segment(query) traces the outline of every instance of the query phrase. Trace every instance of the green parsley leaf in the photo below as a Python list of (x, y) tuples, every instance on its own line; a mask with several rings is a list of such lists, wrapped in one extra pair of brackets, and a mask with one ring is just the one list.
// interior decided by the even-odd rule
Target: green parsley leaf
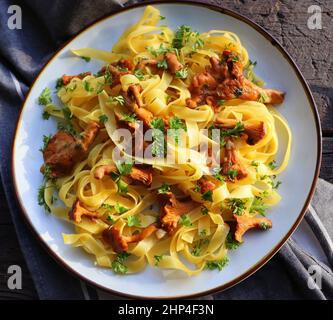
[(213, 173), (213, 177), (219, 181), (221, 182), (225, 182), (223, 176), (221, 174), (221, 169), (220, 167), (216, 167), (212, 169)]
[(180, 143), (179, 142), (179, 136), (181, 132), (181, 130), (187, 131), (187, 129), (185, 123), (182, 119), (180, 119), (177, 117), (172, 117), (169, 122), (170, 127), (171, 131), (170, 130), (170, 135), (174, 137), (176, 144)]
[(128, 272), (128, 268), (125, 264), (124, 266), (124, 261), (128, 256), (129, 258), (130, 254), (126, 252), (122, 252), (124, 253), (118, 253), (116, 257), (112, 263), (112, 267), (113, 271), (120, 274), (124, 274)]
[(142, 70), (138, 69), (134, 71), (134, 75), (140, 80), (144, 80), (144, 75)]
[(81, 56), (79, 57), (87, 62), (90, 62), (91, 58), (92, 57), (83, 56)]
[(59, 90), (59, 89), (63, 87), (64, 85), (63, 79), (62, 78), (58, 78), (56, 81), (56, 85), (55, 88), (58, 92)]
[(272, 161), (268, 163), (268, 165), (269, 169), (273, 170), (277, 168), (277, 165), (275, 160), (272, 160)]
[(131, 160), (130, 162), (126, 161), (120, 162), (122, 161), (115, 161), (115, 163), (119, 172), (120, 175), (127, 175), (131, 173), (133, 165), (133, 163)]
[(264, 222), (263, 221), (260, 225), (260, 229), (265, 230), (269, 229), (270, 227), (271, 229), (270, 225)]
[(162, 44), (159, 44), (161, 45), (157, 48), (153, 48), (155, 47), (150, 46), (146, 48), (149, 53), (156, 57), (158, 57), (160, 55), (164, 54), (170, 50), (168, 49)]
[(158, 266), (159, 262), (162, 260), (163, 256), (164, 255), (154, 255), (154, 259), (155, 261), (154, 265), (157, 266)]
[(164, 194), (170, 192), (170, 185), (169, 185), (165, 183), (163, 183), (161, 187), (157, 189), (157, 193), (160, 194)]
[(89, 82), (85, 80), (83, 82), (83, 87), (85, 91), (89, 92), (93, 92), (94, 90), (91, 86)]
[(237, 122), (234, 128), (225, 130), (221, 130), (220, 133), (221, 137), (221, 141), (220, 142), (222, 146), (225, 146), (226, 143), (225, 138), (227, 137), (231, 137), (235, 138), (240, 136), (244, 131), (245, 130), (244, 126), (241, 122)]
[(259, 102), (264, 104), (267, 98), (265, 94), (263, 93), (259, 93), (258, 99), (258, 103)]
[(121, 95), (113, 97), (109, 97), (109, 101), (112, 102), (116, 102), (120, 104), (120, 105), (124, 105), (125, 101), (123, 96)]
[(207, 191), (202, 194), (202, 198), (203, 200), (212, 202), (213, 201), (212, 197), (213, 195), (213, 191), (211, 190), (209, 190)]
[(229, 179), (233, 180), (234, 179), (238, 176), (238, 170), (234, 169), (229, 169), (227, 172), (227, 177), (228, 175)]
[(44, 120), (48, 120), (50, 117), (51, 116), (49, 112), (45, 111), (44, 111), (42, 115), (42, 117)]
[(227, 207), (231, 210), (233, 214), (240, 215), (242, 215), (246, 207), (247, 200), (236, 198), (232, 198), (227, 200)]
[(112, 224), (114, 224), (115, 220), (113, 219), (111, 215), (108, 215), (107, 217), (107, 221), (108, 221)]
[(207, 207), (206, 206), (202, 206), (201, 209), (202, 216), (203, 215), (208, 215), (209, 211)]
[(226, 100), (221, 99), (217, 101), (218, 106), (223, 106), (225, 104)]
[(174, 35), (174, 37), (172, 41), (172, 47), (173, 47), (177, 49), (181, 49), (189, 40), (192, 30), (190, 26), (185, 25), (181, 25), (176, 31)]
[(47, 135), (43, 135), (43, 146), (40, 150), (41, 152), (45, 152), (44, 151), (48, 145), (51, 139), (52, 139), (52, 135), (46, 136)]
[(179, 220), (179, 223), (183, 226), (188, 227), (192, 226), (192, 224), (190, 218), (189, 219), (188, 215), (182, 215)]
[(225, 258), (224, 258), (220, 260), (211, 261), (207, 261), (206, 264), (205, 268), (211, 270), (218, 269), (220, 271), (228, 264), (229, 260), (226, 256)]
[(128, 186), (122, 179), (118, 178), (116, 182), (118, 188), (118, 192), (121, 193), (127, 193), (128, 191)]
[(187, 68), (184, 68), (178, 71), (176, 71), (175, 76), (175, 78), (186, 79), (188, 76), (188, 72)]
[(253, 201), (250, 208), (249, 212), (252, 213), (258, 213), (263, 216), (265, 216), (266, 211), (268, 208), (268, 206), (263, 203), (263, 199), (260, 197), (256, 196)]
[(161, 15), (160, 16), (160, 20), (162, 20), (166, 19), (166, 17)]
[(157, 63), (157, 67), (162, 69), (162, 68), (166, 70), (168, 69), (168, 65), (166, 60), (164, 59), (162, 60)]
[(116, 203), (114, 207), (116, 213), (121, 214), (127, 212), (129, 209), (128, 208), (123, 206), (118, 203)]
[(138, 216), (134, 215), (129, 215), (127, 218), (127, 222), (129, 227), (140, 227), (141, 225), (141, 221)]
[(43, 185), (40, 186), (38, 190), (38, 203), (40, 206), (44, 206), (44, 209), (49, 212), (50, 212), (50, 209), (46, 203), (45, 198), (45, 191), (46, 187), (44, 183)]
[(52, 170), (52, 166), (49, 164), (44, 164), (43, 171), (44, 178), (47, 179), (45, 180), (51, 179)]
[(241, 243), (240, 243), (234, 239), (233, 233), (230, 230), (226, 238), (225, 244), (227, 249), (231, 250), (235, 250), (239, 247)]
[(135, 113), (131, 113), (133, 114), (128, 114), (122, 115), (124, 116), (120, 119), (123, 121), (124, 121), (128, 122), (133, 123), (137, 121), (137, 117)]
[(99, 117), (99, 122), (103, 124), (104, 124), (108, 121), (108, 117), (104, 114), (100, 116)]
[(52, 99), (50, 95), (51, 93), (51, 92), (50, 88), (46, 87), (42, 92), (39, 97), (38, 100), (38, 104), (41, 105), (46, 105), (52, 103)]

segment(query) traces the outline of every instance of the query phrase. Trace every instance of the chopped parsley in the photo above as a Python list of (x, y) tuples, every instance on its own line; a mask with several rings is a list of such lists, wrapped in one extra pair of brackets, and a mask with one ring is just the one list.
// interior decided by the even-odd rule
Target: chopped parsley
[(211, 190), (209, 190), (207, 191), (202, 194), (202, 198), (203, 200), (212, 202), (213, 201), (212, 197), (213, 195), (213, 191)]
[[(191, 253), (192, 253), (193, 256), (199, 256), (201, 255), (202, 247), (203, 246), (209, 243), (209, 240), (207, 239), (200, 239), (194, 246)], [(203, 231), (205, 231), (204, 229)]]
[(176, 71), (175, 76), (175, 78), (186, 79), (188, 76), (188, 72), (187, 68), (184, 68), (178, 71)]
[(166, 151), (166, 147), (164, 133), (165, 129), (163, 119), (161, 118), (154, 118), (151, 122), (151, 126), (153, 129), (152, 133), (152, 137), (153, 141), (151, 151), (152, 149), (152, 155), (155, 157), (161, 157), (165, 155)]
[(107, 221), (108, 221), (112, 224), (114, 224), (115, 220), (113, 219), (111, 215), (108, 215), (107, 217)]
[(123, 206), (118, 203), (116, 203), (114, 207), (116, 213), (121, 214), (127, 212), (129, 209)]
[(268, 165), (269, 169), (273, 170), (277, 168), (277, 165), (275, 160), (272, 160), (272, 161), (268, 163)]
[(187, 131), (185, 123), (182, 119), (180, 119), (177, 117), (172, 117), (169, 122), (170, 127), (171, 131), (170, 132), (171, 136), (173, 136), (177, 145), (178, 145), (179, 141), (179, 136), (181, 132), (181, 130)]
[(192, 226), (192, 224), (190, 218), (189, 219), (188, 215), (182, 215), (179, 220), (179, 223), (183, 226), (188, 227)]
[(89, 92), (93, 92), (94, 90), (91, 86), (89, 82), (85, 80), (83, 82), (83, 87), (85, 91)]
[(46, 105), (52, 103), (51, 92), (50, 88), (46, 87), (42, 92), (38, 98), (38, 104), (41, 105)]
[(111, 85), (113, 81), (111, 72), (110, 71), (108, 64), (105, 69), (104, 77), (104, 81), (105, 85)]
[(120, 175), (127, 175), (131, 173), (133, 165), (133, 163), (132, 161), (128, 162), (124, 161), (124, 162), (119, 161), (115, 161), (115, 163)]
[(43, 146), (40, 150), (41, 152), (45, 152), (44, 151), (48, 145), (51, 139), (52, 139), (52, 135), (46, 136), (47, 135), (43, 135)]
[(121, 95), (120, 95), (113, 97), (109, 97), (109, 101), (112, 102), (116, 102), (120, 104), (120, 105), (124, 105), (125, 101), (123, 96)]
[(162, 260), (163, 256), (164, 255), (154, 255), (154, 259), (155, 261), (154, 265), (157, 266), (158, 266), (159, 262)]
[(113, 210), (114, 206), (113, 206), (109, 204), (103, 203), (101, 207), (110, 211)]
[(157, 67), (162, 69), (162, 68), (166, 70), (168, 69), (168, 65), (166, 60), (164, 59), (162, 60), (157, 63)]
[(247, 200), (236, 198), (232, 198), (227, 200), (227, 207), (231, 210), (233, 214), (240, 215), (242, 215), (246, 207)]
[(219, 260), (211, 261), (207, 261), (206, 264), (205, 268), (211, 270), (219, 269), (218, 270), (220, 271), (228, 264), (229, 260), (226, 256), (225, 258)]
[(52, 167), (50, 164), (44, 164), (43, 169), (43, 173), (44, 177), (46, 180), (51, 179)]
[(167, 18), (164, 16), (160, 15), (160, 20), (165, 20)]
[(259, 93), (258, 100), (258, 102), (263, 103), (265, 103), (267, 97), (266, 96), (264, 93)]
[(124, 116), (120, 119), (123, 121), (124, 121), (128, 122), (133, 123), (137, 121), (137, 118), (135, 113), (131, 113), (133, 114), (128, 114), (122, 115)]
[(121, 253), (118, 253), (116, 257), (113, 261), (112, 263), (112, 267), (113, 271), (117, 273), (124, 274), (128, 272), (128, 268), (124, 263), (125, 259), (129, 257), (130, 255), (129, 253), (125, 252)]
[(264, 222), (260, 223), (260, 229), (265, 230), (269, 229), (270, 227), (270, 225)]
[(225, 130), (221, 130), (220, 133), (221, 138), (220, 142), (222, 146), (225, 146), (226, 144), (225, 138), (227, 137), (231, 137), (235, 138), (240, 136), (244, 131), (245, 130), (244, 126), (241, 122), (237, 122), (234, 128)]
[(81, 56), (79, 57), (87, 62), (90, 62), (91, 58), (92, 57), (85, 56)]
[(157, 193), (160, 194), (164, 194), (170, 192), (170, 185), (169, 185), (165, 183), (163, 183), (161, 187), (157, 189)]
[(232, 250), (236, 250), (240, 245), (240, 243), (234, 239), (234, 236), (232, 232), (230, 230), (226, 238), (225, 244), (227, 249)]
[(49, 207), (46, 203), (45, 198), (45, 191), (46, 187), (44, 183), (43, 185), (40, 186), (38, 190), (38, 203), (41, 207), (42, 205), (46, 211), (50, 212), (50, 208)]
[(254, 168), (258, 168), (259, 164), (259, 162), (254, 160), (252, 161), (251, 162), (251, 166), (256, 167)]
[(58, 78), (56, 81), (56, 85), (55, 88), (57, 91), (64, 86), (64, 83), (62, 78)]
[(99, 117), (99, 122), (103, 124), (104, 124), (108, 121), (108, 117), (104, 114), (100, 116)]
[(268, 207), (268, 206), (263, 203), (263, 199), (260, 197), (256, 196), (253, 201), (249, 211), (251, 213), (259, 213), (260, 215), (265, 216), (266, 215), (266, 211)]
[(44, 111), (42, 115), (42, 117), (44, 120), (48, 120), (50, 118), (51, 114), (49, 112), (45, 111)]
[(224, 105), (226, 101), (222, 99), (221, 99), (217, 101), (218, 106), (223, 106)]
[(221, 174), (221, 169), (220, 167), (216, 167), (212, 169), (213, 173), (213, 177), (219, 181), (222, 182), (224, 182), (224, 179), (222, 175)]
[(164, 54), (170, 50), (166, 48), (165, 48), (163, 44), (159, 44), (161, 45), (157, 48), (153, 48), (155, 47), (150, 46), (146, 48), (149, 53), (156, 57), (158, 57), (160, 55)]
[(209, 211), (207, 207), (206, 206), (202, 206), (201, 209), (202, 216), (203, 215), (208, 215)]
[(191, 35), (192, 31), (191, 27), (186, 25), (181, 25), (176, 31), (174, 35), (174, 37), (172, 41), (172, 47), (178, 49), (178, 50), (188, 43), (189, 39)]
[(123, 194), (128, 192), (128, 184), (124, 182), (121, 178), (119, 178), (116, 180), (117, 188), (118, 186), (118, 191), (119, 193), (123, 193)]
[(129, 215), (127, 218), (127, 222), (129, 227), (140, 227), (141, 225), (141, 221), (138, 216), (134, 215)]
[(238, 170), (234, 169), (230, 169), (227, 171), (227, 175), (229, 179), (234, 180), (238, 175)]
[(139, 70), (135, 70), (134, 73), (135, 77), (136, 77), (140, 80), (144, 80), (144, 75), (142, 71), (143, 70), (137, 69)]

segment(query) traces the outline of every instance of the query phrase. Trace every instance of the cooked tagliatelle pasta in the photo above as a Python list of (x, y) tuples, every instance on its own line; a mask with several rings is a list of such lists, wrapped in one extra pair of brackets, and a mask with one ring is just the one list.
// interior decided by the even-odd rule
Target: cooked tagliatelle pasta
[[(206, 269), (221, 269), (227, 262), (227, 251), (238, 247), (243, 241), (244, 233), (253, 228), (265, 230), (272, 227), (272, 222), (265, 215), (266, 210), (280, 201), (276, 176), (286, 168), (290, 156), (291, 133), (286, 121), (271, 105), (283, 103), (284, 95), (281, 91), (264, 88), (264, 82), (252, 71), (255, 66), (236, 34), (223, 30), (213, 30), (199, 34), (189, 26), (183, 25), (174, 30), (159, 24), (163, 18), (156, 8), (148, 5), (139, 21), (125, 31), (110, 52), (89, 48), (71, 50), (73, 54), (86, 60), (97, 59), (105, 63), (104, 67), (95, 73), (85, 71), (77, 75), (64, 75), (55, 82), (61, 106), (53, 103), (48, 87), (43, 91), (38, 101), (43, 107), (43, 118), (47, 119), (51, 116), (58, 121), (58, 132), (52, 136), (44, 136), (42, 172), (45, 180), (39, 192), (39, 203), (55, 215), (73, 224), (73, 234), (63, 234), (64, 242), (75, 247), (81, 247), (95, 258), (97, 265), (112, 269), (118, 273), (137, 273), (148, 264), (155, 267), (181, 270), (190, 275), (195, 275)], [(274, 160), (279, 149), (277, 127), (285, 132), (287, 143), (279, 167)]]

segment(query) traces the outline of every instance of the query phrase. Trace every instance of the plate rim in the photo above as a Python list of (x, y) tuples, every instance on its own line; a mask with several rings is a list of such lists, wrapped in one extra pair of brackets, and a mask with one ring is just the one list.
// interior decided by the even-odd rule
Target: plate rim
[[(14, 136), (11, 147), (11, 178), (15, 196), (18, 201), (21, 215), (34, 236), (51, 257), (65, 270), (76, 278), (96, 287), (101, 290), (117, 296), (133, 299), (191, 299), (220, 292), (229, 288), (241, 282), (253, 274), (266, 264), (281, 248), (297, 228), (304, 216), (314, 193), (319, 176), (322, 158), (322, 132), (318, 109), (308, 84), (297, 65), (291, 56), (275, 38), (271, 34), (258, 24), (249, 18), (230, 9), (214, 4), (201, 2), (200, 0), (152, 0), (129, 5), (126, 7), (121, 7), (113, 12), (105, 15), (89, 24), (85, 27), (81, 29), (68, 40), (63, 43), (51, 56), (38, 73), (33, 81), (21, 106), (15, 127)], [(22, 114), (28, 99), (34, 87), (36, 82), (43, 73), (46, 67), (54, 60), (56, 56), (62, 49), (73, 41), (84, 32), (105, 20), (111, 18), (116, 15), (133, 9), (158, 4), (177, 4), (202, 7), (209, 9), (216, 12), (230, 16), (245, 23), (254, 29), (267, 39), (272, 45), (276, 47), (293, 69), (302, 86), (312, 110), (316, 126), (317, 144), (316, 166), (310, 190), (306, 198), (303, 206), (295, 222), (279, 243), (274, 247), (261, 259), (249, 268), (239, 276), (224, 284), (207, 290), (191, 294), (168, 296), (144, 296), (129, 294), (108, 288), (90, 279), (67, 264), (65, 260), (60, 256), (56, 254), (44, 240), (38, 232), (30, 219), (19, 194), (15, 177), (14, 160), (14, 152), (20, 124), (22, 120)]]

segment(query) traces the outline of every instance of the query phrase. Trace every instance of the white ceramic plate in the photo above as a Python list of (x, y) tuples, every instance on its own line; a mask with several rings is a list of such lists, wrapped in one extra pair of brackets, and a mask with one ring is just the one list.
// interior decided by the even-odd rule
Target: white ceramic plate
[[(35, 101), (45, 86), (54, 87), (55, 79), (63, 74), (77, 74), (88, 69), (94, 72), (100, 69), (101, 63), (94, 61), (88, 63), (69, 54), (69, 48), (93, 47), (106, 50), (110, 50), (126, 27), (138, 20), (144, 10), (144, 6), (135, 6), (97, 22), (82, 32), (57, 53), (44, 68), (35, 81), (27, 97), (18, 123), (13, 150), (13, 179), (23, 215), (51, 254), (65, 267), (87, 281), (114, 293), (134, 297), (156, 298), (191, 297), (228, 288), (244, 279), (258, 269), (274, 255), (299, 224), (312, 195), (320, 167), (321, 143), (320, 126), (316, 109), (307, 85), (290, 58), (273, 39), (255, 24), (229, 11), (210, 6), (177, 2), (154, 4), (167, 19), (163, 22), (173, 28), (186, 23), (201, 32), (213, 29), (225, 29), (236, 33), (247, 49), (252, 60), (258, 61), (256, 72), (263, 77), (269, 87), (280, 89), (287, 92), (285, 101), (278, 109), (290, 124), (293, 134), (292, 154), (288, 168), (279, 178), (283, 183), (280, 188), (282, 202), (270, 211), (269, 218), (273, 220), (273, 227), (270, 231), (262, 233), (256, 232), (245, 234), (246, 241), (238, 250), (230, 252), (230, 264), (222, 271), (204, 271), (198, 276), (189, 278), (183, 273), (167, 272), (157, 268), (147, 267), (143, 273), (126, 276), (115, 275), (111, 270), (94, 266), (93, 260), (82, 251), (63, 244), (61, 233), (71, 233), (71, 226), (44, 212), (37, 202), (37, 190), (43, 181), (39, 169), (42, 163), (42, 154), (38, 151), (42, 143), (42, 135), (56, 132), (56, 125), (51, 121), (44, 121), (41, 116), (41, 109)], [(281, 130), (281, 150), (284, 146), (284, 138)]]

